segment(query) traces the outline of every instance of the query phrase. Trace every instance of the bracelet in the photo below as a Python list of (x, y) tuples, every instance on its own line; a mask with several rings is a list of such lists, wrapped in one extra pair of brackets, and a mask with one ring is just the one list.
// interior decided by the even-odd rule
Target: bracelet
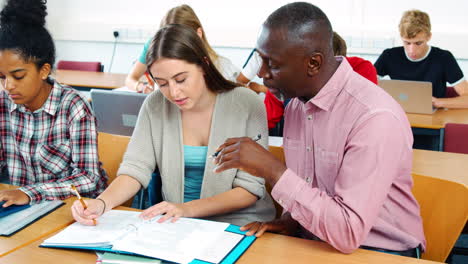
[(137, 81), (134, 87), (134, 88), (136, 92), (140, 92), (138, 89), (138, 87), (141, 82), (142, 81)]
[(104, 207), (102, 212), (101, 215), (105, 213), (106, 205), (105, 201), (104, 200), (100, 198), (96, 198), (96, 200), (99, 200), (103, 202)]

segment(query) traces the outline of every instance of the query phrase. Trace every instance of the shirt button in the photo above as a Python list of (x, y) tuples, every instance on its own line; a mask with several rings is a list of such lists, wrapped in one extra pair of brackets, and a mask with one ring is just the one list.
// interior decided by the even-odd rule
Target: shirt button
[(311, 151), (311, 147), (306, 147), (306, 149), (309, 153)]
[(280, 199), (278, 201), (279, 204), (283, 205), (283, 201), (284, 200)]
[(308, 120), (312, 120), (312, 115), (308, 115), (307, 118)]
[(307, 177), (306, 180), (307, 183), (310, 183), (311, 182), (311, 178), (309, 177)]

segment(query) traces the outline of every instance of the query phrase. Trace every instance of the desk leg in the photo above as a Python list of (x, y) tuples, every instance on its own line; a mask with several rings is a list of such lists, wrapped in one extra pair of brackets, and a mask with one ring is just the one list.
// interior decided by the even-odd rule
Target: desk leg
[(440, 151), (444, 151), (444, 128), (441, 128), (440, 130), (439, 139), (439, 143), (438, 150)]

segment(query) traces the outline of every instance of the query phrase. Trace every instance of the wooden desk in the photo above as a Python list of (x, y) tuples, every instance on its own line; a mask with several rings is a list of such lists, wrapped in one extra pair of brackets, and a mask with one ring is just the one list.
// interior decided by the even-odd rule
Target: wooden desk
[(435, 113), (430, 115), (420, 114), (414, 114), (406, 113), (412, 127), (416, 128), (439, 129), (444, 128), (447, 123), (455, 123), (468, 124), (468, 109), (438, 109)]
[(463, 154), (444, 152), (413, 149), (413, 167), (412, 172), (416, 174), (457, 182), (468, 186), (468, 154)]
[(407, 113), (407, 116), (412, 128), (414, 135), (428, 135), (433, 137), (433, 144), (432, 150), (443, 151), (444, 133), (444, 128), (447, 123), (451, 123), (468, 124), (468, 109), (438, 109), (435, 113), (430, 115), (420, 114), (413, 114)]
[[(429, 261), (392, 255), (360, 249), (350, 255), (342, 254), (335, 250), (330, 246), (324, 243), (279, 235), (275, 234), (267, 233), (256, 241), (241, 257), (237, 263), (243, 264), (272, 263), (341, 263), (357, 264), (364, 263), (420, 264), (439, 263)], [(59, 263), (78, 264), (95, 263), (96, 259), (96, 253), (88, 251), (80, 251), (60, 249), (41, 248), (37, 247), (45, 240), (41, 239), (2, 258), (5, 263), (26, 264), (30, 264), (33, 257), (35, 263), (45, 263), (52, 264)]]
[(100, 72), (77, 71), (73, 70), (56, 70), (55, 75), (56, 80), (61, 83), (66, 84), (78, 89), (83, 89), (88, 90), (91, 88), (112, 89), (120, 87), (125, 86), (125, 80), (127, 75), (125, 74), (108, 73)]
[[(72, 223), (73, 221), (70, 210), (71, 205), (75, 198), (68, 198), (70, 199), (64, 200), (65, 204), (22, 230), (16, 233), (10, 237), (0, 236), (0, 258), (19, 248), (23, 247), (33, 242), (41, 237), (61, 229)], [(17, 188), (16, 186), (0, 184), (0, 190), (11, 189)], [(2, 262), (3, 263), (15, 263), (13, 262)]]

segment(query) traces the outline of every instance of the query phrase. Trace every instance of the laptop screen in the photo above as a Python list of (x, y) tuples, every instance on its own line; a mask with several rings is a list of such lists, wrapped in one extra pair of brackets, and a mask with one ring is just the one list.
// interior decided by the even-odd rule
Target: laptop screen
[(113, 134), (131, 136), (137, 121), (139, 111), (147, 95), (145, 94), (130, 92), (108, 91), (109, 90), (91, 89), (91, 97), (93, 109), (98, 123), (97, 131)]

